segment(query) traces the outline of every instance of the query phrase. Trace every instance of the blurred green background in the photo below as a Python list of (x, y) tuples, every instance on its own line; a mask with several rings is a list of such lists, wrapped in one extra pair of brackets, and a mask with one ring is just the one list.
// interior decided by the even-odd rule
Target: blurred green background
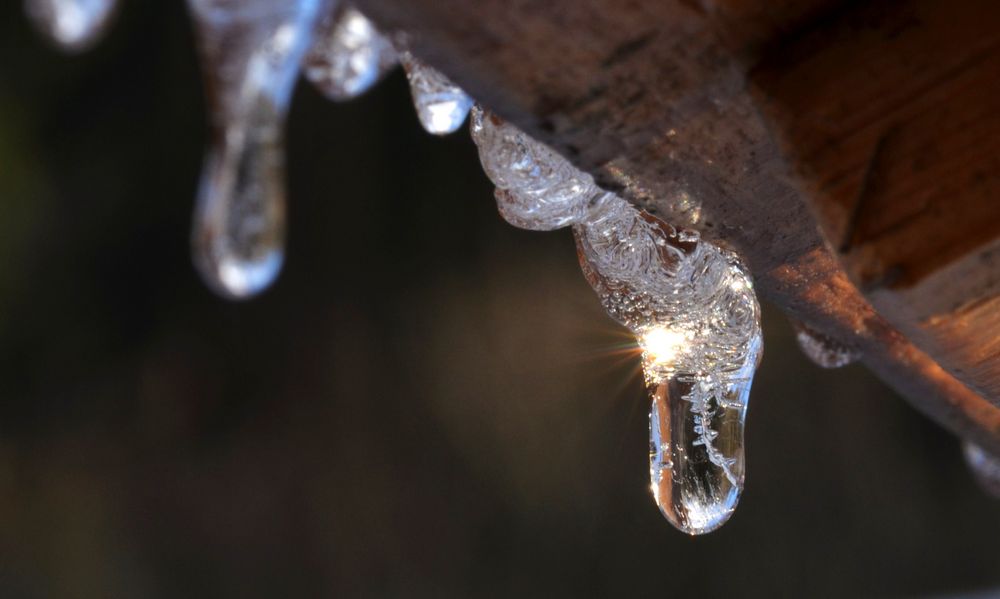
[(338, 106), (300, 85), (289, 119), (290, 244), (285, 272), (274, 289), (249, 304), (225, 303), (206, 291), (189, 264), (188, 227), (206, 131), (193, 40), (181, 2), (128, 2), (108, 38), (92, 52), (71, 58), (52, 50), (28, 26), (16, 1), (0, 6), (0, 598), (96, 597), (481, 597), (626, 596), (630, 597), (933, 596), (1000, 587), (1000, 504), (979, 492), (963, 466), (957, 441), (917, 414), (860, 366), (821, 372), (797, 352), (789, 325), (776, 309), (765, 310), (766, 352), (752, 395), (748, 429), (748, 485), (738, 513), (722, 531), (690, 539), (667, 525), (648, 493), (646, 407), (634, 357), (620, 355), (624, 333), (609, 320), (579, 273), (569, 232), (531, 233), (508, 227), (497, 217), (489, 186), (466, 132), (438, 140), (420, 131), (399, 72), (362, 99)]

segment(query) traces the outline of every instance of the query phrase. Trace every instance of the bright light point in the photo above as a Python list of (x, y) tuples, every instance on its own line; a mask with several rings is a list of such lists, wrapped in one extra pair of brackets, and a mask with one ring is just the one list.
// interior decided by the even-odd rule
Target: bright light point
[(677, 355), (685, 350), (689, 339), (687, 335), (682, 332), (662, 327), (657, 327), (649, 330), (640, 337), (640, 344), (652, 362), (658, 364), (667, 364), (673, 362)]
[(745, 281), (741, 278), (734, 278), (730, 284), (730, 288), (734, 291), (740, 291), (745, 290), (747, 286)]

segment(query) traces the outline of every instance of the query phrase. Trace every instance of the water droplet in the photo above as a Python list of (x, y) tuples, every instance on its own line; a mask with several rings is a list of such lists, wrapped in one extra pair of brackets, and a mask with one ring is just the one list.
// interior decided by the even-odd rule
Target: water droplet
[(277, 3), (266, 0), (188, 0), (196, 24), (205, 75), (214, 138), (207, 155), (195, 211), (192, 240), (195, 262), (203, 278), (217, 293), (230, 298), (247, 298), (263, 290), (277, 277), (283, 263), (285, 216), (283, 122), (319, 7), (319, 0), (301, 0)]
[(117, 9), (117, 0), (25, 0), (25, 11), (36, 27), (62, 48), (71, 52), (77, 52), (89, 48), (102, 36)]
[(454, 84), (438, 71), (422, 63), (406, 50), (399, 57), (408, 78), (415, 107), (420, 121), (425, 130), (436, 135), (444, 135), (456, 131), (463, 123), (473, 104), (473, 100), (460, 88)]
[(384, 74), (397, 64), (397, 56), (390, 41), (378, 32), (373, 23), (353, 7), (336, 7), (332, 10), (327, 9), (314, 34), (314, 40), (304, 62), (304, 75), (329, 98), (336, 101), (344, 101), (363, 94), (382, 78)]
[(830, 369), (843, 367), (858, 360), (861, 356), (860, 352), (844, 345), (802, 323), (793, 319), (792, 324), (795, 330), (797, 342), (802, 352), (813, 362), (818, 366)]
[(979, 446), (970, 442), (964, 442), (963, 447), (964, 456), (969, 467), (980, 486), (993, 497), (1000, 498), (1000, 458), (988, 452)]

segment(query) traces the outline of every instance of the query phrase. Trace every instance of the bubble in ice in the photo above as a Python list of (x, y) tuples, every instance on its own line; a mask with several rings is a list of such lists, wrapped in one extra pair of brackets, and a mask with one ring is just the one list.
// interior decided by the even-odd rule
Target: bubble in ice
[(410, 85), (411, 93), (418, 118), (425, 130), (436, 135), (444, 135), (454, 132), (463, 124), (474, 102), (465, 92), (437, 70), (424, 64), (407, 51), (400, 53), (400, 59)]
[(62, 48), (71, 52), (83, 51), (93, 45), (102, 35), (115, 14), (117, 6), (117, 0), (25, 0), (25, 11), (36, 27)]
[(285, 227), (284, 156), (283, 133), (285, 115), (318, 12), (320, 0), (298, 0), (277, 3), (266, 0), (188, 0), (194, 18), (206, 83), (213, 138), (207, 153), (195, 211), (192, 241), (195, 263), (208, 285), (226, 298), (247, 298), (263, 290), (277, 277), (283, 263)]
[(330, 2), (324, 8), (323, 13), (313, 37), (313, 41), (304, 61), (304, 75), (331, 100), (342, 101), (354, 98), (366, 92), (397, 64), (398, 58), (390, 41), (377, 30), (373, 23), (355, 8)]

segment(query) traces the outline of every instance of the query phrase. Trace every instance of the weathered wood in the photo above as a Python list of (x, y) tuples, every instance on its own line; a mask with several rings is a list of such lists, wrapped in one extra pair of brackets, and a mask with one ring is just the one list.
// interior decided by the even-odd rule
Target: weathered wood
[(836, 245), (847, 271), (878, 312), (949, 371), (984, 396), (1000, 405), (1000, 260), (995, 258), (1000, 228), (1000, 4), (990, 0), (913, 0), (903, 3), (865, 5), (787, 45), (767, 58), (751, 75), (757, 100), (764, 109), (788, 162), (813, 205), (826, 236)]
[(863, 352), (866, 364), (919, 408), (955, 431), (1000, 453), (1000, 411), (954, 378), (879, 315), (852, 282), (818, 231), (806, 188), (799, 186), (798, 168), (790, 168), (747, 85), (747, 75), (759, 59), (781, 51), (787, 37), (816, 19), (841, 10), (833, 1), (760, 3), (735, 0), (485, 0), (473, 3), (462, 0), (362, 0), (358, 3), (384, 27), (404, 33), (416, 53), (448, 74), (482, 102), (557, 149), (608, 188), (620, 191), (636, 204), (675, 223), (694, 225), (707, 237), (736, 248), (748, 259), (761, 294), (820, 332)]

